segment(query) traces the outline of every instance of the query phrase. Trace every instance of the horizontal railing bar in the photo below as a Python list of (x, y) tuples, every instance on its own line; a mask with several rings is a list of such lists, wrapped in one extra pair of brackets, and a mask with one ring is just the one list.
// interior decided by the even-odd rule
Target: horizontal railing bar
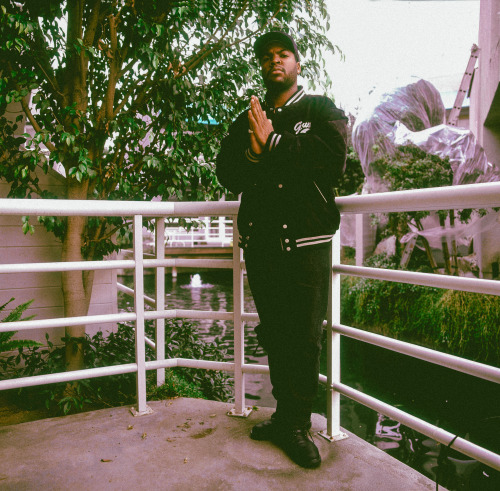
[(111, 314), (73, 317), (23, 321), (8, 322), (0, 324), (0, 332), (18, 331), (32, 329), (47, 329), (51, 328), (73, 326), (94, 324), (116, 322), (128, 322), (136, 320), (136, 313), (119, 313), (117, 314)]
[[(74, 381), (105, 376), (137, 372), (137, 364), (129, 364), (95, 368), (69, 372), (61, 372), (53, 374), (46, 374), (0, 381), (0, 390), (16, 389), (18, 388), (64, 382)], [(235, 364), (230, 362), (218, 362), (206, 360), (199, 360), (180, 358), (146, 361), (146, 369), (151, 370), (180, 367), (210, 370), (221, 370), (233, 373)], [(246, 373), (269, 373), (269, 367), (265, 365), (244, 364), (242, 369)], [(147, 343), (149, 338), (145, 338)]]
[[(0, 390), (5, 390), (40, 385), (81, 380), (92, 378), (129, 373), (133, 373), (137, 371), (137, 363), (128, 364), (79, 370), (70, 372), (61, 372), (52, 374), (48, 374), (5, 380), (0, 381)], [(206, 360), (197, 360), (181, 358), (170, 359), (149, 361), (146, 362), (146, 370), (152, 370), (163, 368), (173, 368), (178, 367), (193, 368), (209, 370), (221, 370), (233, 373), (235, 364), (230, 362), (218, 362)], [(245, 364), (244, 369), (245, 373), (269, 373), (269, 367), (262, 365), (255, 365)]]
[(178, 366), (177, 363), (178, 358), (174, 358), (172, 359), (168, 359), (145, 361), (146, 370), (155, 370), (163, 368), (174, 368)]
[(341, 213), (366, 213), (389, 212), (416, 211), (459, 209), (474, 208), (488, 208), (500, 206), (500, 182), (473, 184), (435, 188), (419, 189), (342, 197), (336, 198), (336, 203)]
[(391, 338), (340, 324), (335, 324), (332, 328), (334, 331), (351, 338), (365, 342), (432, 363), (496, 383), (500, 383), (500, 368), (480, 363), (462, 358), (452, 355)]
[(500, 281), (465, 277), (460, 277), (437, 274), (375, 268), (345, 265), (336, 265), (332, 267), (332, 272), (348, 275), (388, 281), (413, 284), (432, 287), (495, 295), (500, 295)]
[(137, 363), (126, 364), (118, 365), (73, 371), (31, 376), (0, 381), (0, 390), (5, 390), (56, 383), (63, 382), (67, 382), (120, 374), (133, 373), (137, 371)]
[(146, 361), (145, 365), (147, 370), (155, 370), (163, 368), (174, 368), (178, 367), (211, 370), (221, 370), (229, 372), (234, 372), (234, 363), (228, 362), (221, 362), (206, 360), (200, 360), (180, 358), (175, 358), (171, 359)]
[[(349, 398), (358, 402), (403, 424), (433, 439), (442, 444), (447, 445), (452, 441), (455, 435), (443, 429), (437, 427), (375, 398), (365, 394), (344, 384), (334, 384), (333, 389)], [(462, 438), (458, 437), (450, 447), (497, 470), (500, 470), (500, 455), (483, 448)]]
[(148, 320), (159, 319), (163, 318), (168, 319), (202, 319), (225, 320), (233, 320), (234, 316), (233, 312), (209, 311), (188, 310), (178, 309), (166, 309), (168, 310), (156, 311), (146, 311), (144, 314), (144, 318)]
[[(5, 332), (35, 329), (46, 329), (51, 328), (114, 322), (128, 322), (136, 320), (136, 313), (119, 313), (117, 314), (112, 314), (72, 317), (54, 319), (19, 321), (2, 323), (0, 327), (0, 332)], [(179, 309), (168, 309), (160, 311), (146, 311), (144, 315), (145, 319), (151, 320), (164, 318), (167, 319), (202, 319), (225, 320), (233, 320), (234, 316), (234, 312), (208, 311), (189, 310)], [(258, 320), (257, 314), (246, 314), (244, 317), (250, 321)], [(149, 299), (153, 302), (155, 300)]]
[[(148, 361), (146, 363), (146, 369), (149, 370), (164, 368), (184, 367), (187, 368), (196, 368), (210, 370), (222, 370), (230, 372), (234, 372), (235, 364), (230, 362), (217, 362), (205, 360), (194, 360), (179, 358), (171, 359)], [(269, 374), (269, 366), (257, 364), (243, 364), (242, 369), (244, 373), (253, 374)]]
[(259, 321), (259, 317), (257, 313), (243, 313), (241, 317), (241, 319), (245, 322), (257, 322)]
[(234, 372), (235, 368), (235, 364), (230, 362), (223, 362), (204, 360), (187, 359), (183, 358), (177, 358), (177, 367), (192, 368), (210, 370), (221, 370), (225, 371)]
[[(20, 263), (0, 265), (0, 274), (6, 273), (45, 272), (80, 271), (91, 270), (133, 269), (135, 266), (135, 260), (111, 260), (107, 261), (91, 261), (69, 262), (33, 263)], [(232, 261), (221, 259), (188, 259), (171, 258), (162, 260), (156, 259), (144, 259), (144, 268), (169, 267), (215, 268), (226, 269), (232, 269)]]
[[(144, 259), (144, 268), (168, 267), (187, 268), (205, 268), (228, 269), (232, 269), (233, 265), (233, 261), (224, 259), (198, 259), (176, 258), (174, 259), (169, 258), (165, 259)], [(168, 252), (166, 252), (167, 256)]]
[(267, 365), (253, 364), (244, 364), (243, 363), (242, 368), (243, 373), (252, 374), (269, 374), (269, 366)]
[[(118, 282), (116, 284), (118, 290), (130, 296), (134, 296), (134, 290)], [(145, 295), (143, 295), (144, 301), (147, 305), (151, 306), (154, 308), (156, 307), (156, 303), (155, 299)]]
[(135, 201), (87, 200), (29, 199), (9, 199), (0, 199), (0, 215), (26, 215), (49, 216), (116, 216), (127, 217), (137, 215), (142, 215), (146, 217), (157, 217), (166, 216), (179, 217), (212, 216), (221, 216), (238, 215), (239, 201), (189, 202), (167, 202), (151, 201), (147, 202)]
[(149, 338), (146, 336), (144, 336), (144, 339), (145, 343), (154, 349), (156, 349), (156, 345), (154, 341), (153, 341)]
[[(61, 206), (61, 200), (47, 199), (34, 200), (28, 199), (0, 199), (0, 215), (15, 215), (88, 216), (124, 216), (143, 215), (149, 217), (169, 216), (180, 217), (238, 215), (239, 201), (195, 202), (147, 202), (98, 200), (64, 200), (64, 207)], [(419, 189), (342, 197), (336, 199), (337, 206), (342, 213), (363, 213), (408, 211), (495, 207), (500, 206), (500, 182), (492, 182), (435, 188)]]
[(57, 272), (68, 271), (101, 270), (124, 269), (133, 269), (135, 266), (135, 260), (110, 260), (108, 261), (90, 261), (68, 262), (27, 263), (4, 264), (0, 266), (0, 273), (24, 273), (29, 272), (33, 273), (38, 272)]

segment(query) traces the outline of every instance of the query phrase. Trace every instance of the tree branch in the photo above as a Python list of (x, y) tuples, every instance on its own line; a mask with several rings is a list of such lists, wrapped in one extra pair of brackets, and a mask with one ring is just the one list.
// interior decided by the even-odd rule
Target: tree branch
[(86, 28), (83, 40), (83, 44), (86, 46), (90, 46), (94, 44), (96, 30), (99, 23), (101, 6), (101, 0), (94, 0), (93, 5), (87, 7), (91, 13), (89, 19), (88, 24)]
[[(24, 96), (21, 100), (21, 105), (28, 119), (32, 125), (36, 132), (41, 132), (42, 130), (40, 126), (34, 117), (30, 109), (25, 97)], [(55, 151), (55, 146), (50, 142), (46, 142), (45, 145), (49, 150), (51, 152)]]
[[(223, 41), (229, 33), (233, 31), (238, 19), (244, 14), (249, 2), (245, 2), (242, 7), (237, 13), (233, 21), (219, 40), (209, 49), (204, 49), (207, 45), (206, 43), (203, 48), (185, 63), (182, 68), (175, 76), (176, 79), (184, 75), (198, 66), (206, 58), (220, 47)], [(271, 23), (282, 9), (285, 3), (285, 0), (281, 0), (281, 1), (277, 9), (274, 13), (266, 22), (263, 26), (257, 29), (241, 39), (239, 39), (228, 45), (227, 48), (237, 45), (251, 38), (260, 32)]]
[(58, 103), (62, 103), (63, 94), (62, 93), (47, 55), (47, 51), (48, 49), (40, 26), (37, 20), (37, 28), (34, 29), (34, 37), (32, 42), (30, 42), (32, 48), (36, 55), (34, 58), (35, 63), (38, 65), (46, 80), (52, 88), (55, 97)]

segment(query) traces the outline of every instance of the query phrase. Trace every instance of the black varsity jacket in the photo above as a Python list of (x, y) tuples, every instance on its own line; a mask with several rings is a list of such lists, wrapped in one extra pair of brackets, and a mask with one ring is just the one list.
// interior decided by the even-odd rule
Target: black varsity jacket
[(235, 194), (242, 193), (238, 222), (240, 245), (243, 249), (280, 250), (288, 254), (302, 247), (323, 245), (330, 242), (340, 223), (340, 215), (335, 204), (334, 188), (345, 168), (346, 152), (346, 117), (328, 97), (307, 95), (300, 86), (298, 90), (282, 107), (275, 108), (262, 104), (268, 118), (272, 120), (274, 131), (267, 140), (265, 151), (257, 157), (250, 149), (248, 111), (243, 112), (230, 127), (228, 135), (224, 138), (217, 160), (217, 175), (221, 184)]

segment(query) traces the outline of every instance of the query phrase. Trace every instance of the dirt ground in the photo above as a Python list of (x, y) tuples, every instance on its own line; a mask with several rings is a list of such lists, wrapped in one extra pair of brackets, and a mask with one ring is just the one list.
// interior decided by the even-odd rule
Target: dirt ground
[(0, 426), (6, 426), (43, 419), (50, 417), (49, 411), (41, 409), (29, 410), (22, 409), (12, 403), (6, 395), (0, 392)]

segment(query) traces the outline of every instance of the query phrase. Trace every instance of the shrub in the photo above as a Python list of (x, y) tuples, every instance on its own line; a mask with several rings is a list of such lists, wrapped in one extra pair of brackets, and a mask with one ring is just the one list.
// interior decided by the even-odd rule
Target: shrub
[[(17, 392), (16, 403), (30, 407), (38, 406), (43, 401), (46, 408), (56, 413), (66, 414), (83, 410), (85, 406), (100, 407), (133, 404), (136, 396), (136, 375), (132, 373), (84, 380), (80, 381), (68, 390), (67, 384), (63, 383), (21, 389)], [(150, 399), (179, 396), (194, 397), (227, 401), (231, 396), (228, 376), (220, 372), (197, 369), (176, 369), (166, 370), (166, 381), (164, 386), (158, 388), (154, 371), (147, 373), (147, 394)], [(123, 323), (115, 333), (110, 333), (106, 339), (100, 331), (93, 336), (77, 341), (83, 343), (86, 367), (91, 368), (131, 363), (135, 362), (135, 352), (134, 327)], [(179, 357), (220, 361), (224, 360), (224, 352), (217, 346), (217, 342), (207, 342), (201, 339), (194, 325), (180, 320), (166, 320), (166, 331), (165, 350), (167, 359)], [(17, 376), (21, 377), (60, 372), (65, 371), (64, 347), (55, 347), (47, 338), (47, 347), (34, 347), (18, 355), (16, 362), (23, 362), (23, 366), (17, 369)], [(146, 326), (146, 336), (154, 338), (154, 326), (149, 321)], [(154, 350), (146, 344), (146, 360), (154, 360)]]
[(441, 339), (448, 345), (453, 352), (465, 357), (496, 365), (500, 364), (500, 297), (496, 296), (458, 291), (446, 291), (442, 297), (439, 305), (443, 315), (440, 330)]
[[(36, 346), (40, 346), (40, 343), (32, 340), (24, 340), (12, 339), (16, 332), (17, 331), (9, 331), (7, 332), (0, 332), (0, 355), (3, 353), (17, 350), (21, 353), (24, 348)], [(14, 322), (22, 320), (30, 320), (35, 316), (22, 317), (24, 312), (28, 309), (33, 300), (31, 300), (15, 307), (5, 318), (0, 320), (1, 323), (10, 322)], [(0, 358), (0, 367), (3, 371), (12, 370), (14, 366), (15, 355), (11, 355)], [(12, 298), (7, 302), (0, 306), (0, 312), (2, 312), (9, 304), (16, 299)]]
[[(500, 297), (489, 295), (447, 290), (408, 284), (352, 277), (344, 277), (342, 281), (341, 296), (341, 315), (342, 323), (376, 332), (395, 338), (420, 344), (456, 355), (495, 365), (500, 363)], [(389, 269), (397, 269), (398, 258), (381, 254), (368, 259), (365, 265)]]

